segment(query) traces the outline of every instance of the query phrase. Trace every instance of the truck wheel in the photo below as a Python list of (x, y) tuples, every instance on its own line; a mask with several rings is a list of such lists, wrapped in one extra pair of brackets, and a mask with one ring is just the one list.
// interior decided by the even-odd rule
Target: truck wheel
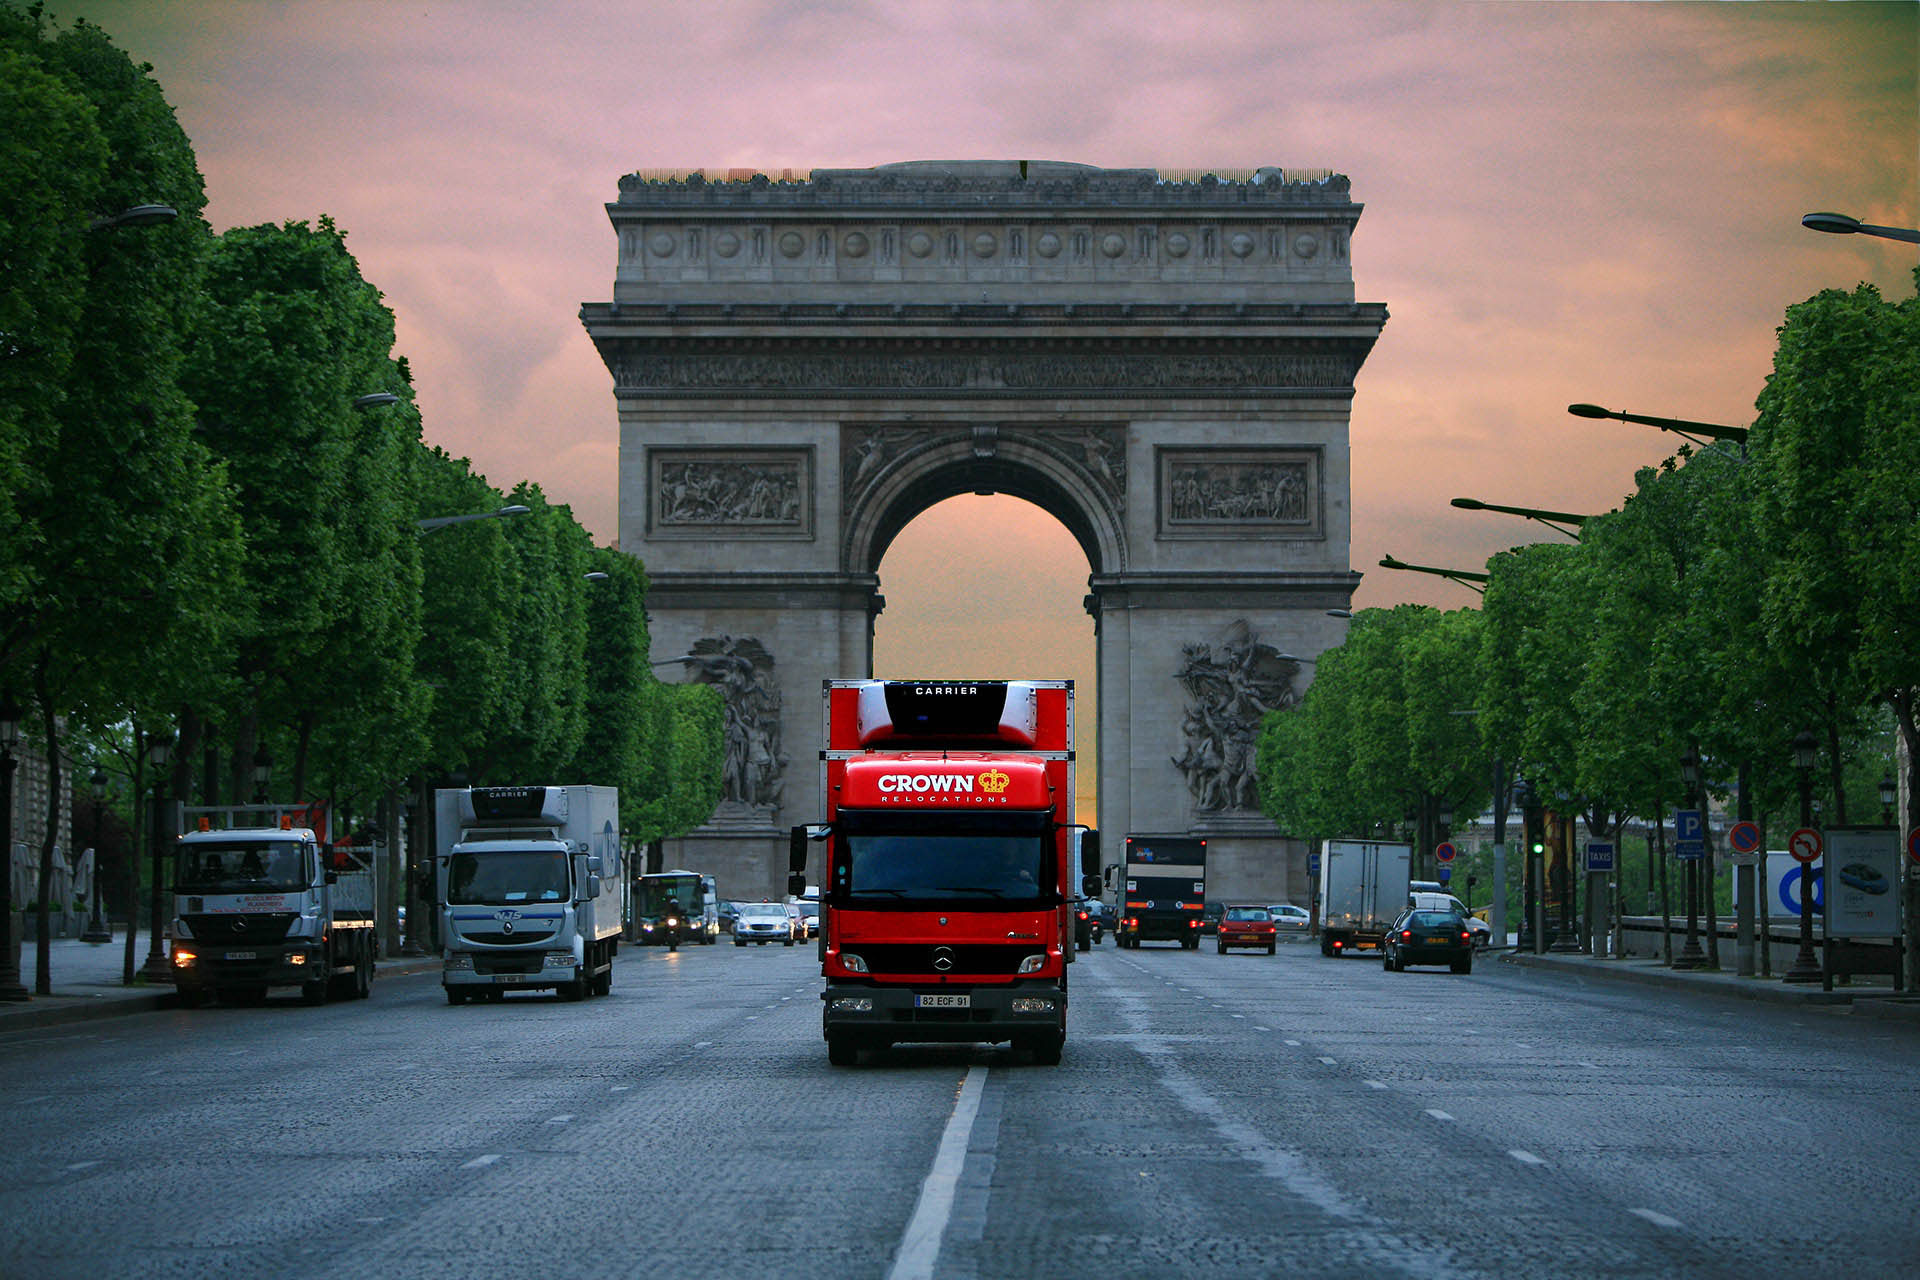
[(444, 988), (448, 1004), (452, 1006), (458, 1006), (467, 1002), (468, 992), (461, 988), (448, 986)]
[(572, 981), (560, 984), (557, 991), (561, 999), (568, 1002), (577, 1002), (583, 1000), (587, 993), (587, 979), (577, 974), (576, 978)]
[(1083, 938), (1076, 940), (1076, 948), (1080, 951), (1089, 951), (1091, 943), (1089, 939)]
[(1029, 1051), (1035, 1064), (1045, 1066), (1057, 1066), (1061, 1062), (1065, 1033), (1056, 1031), (1018, 1039), (1013, 1047)]
[(329, 996), (330, 979), (323, 978), (319, 980), (302, 984), (301, 995), (303, 1003), (309, 1006), (321, 1006), (326, 1004)]
[(856, 1041), (849, 1032), (829, 1032), (826, 1036), (829, 1065), (844, 1067), (856, 1065), (858, 1058), (858, 1049)]
[(184, 986), (176, 987), (176, 1002), (179, 1007), (186, 1008), (198, 1008), (205, 1002), (205, 993), (202, 988)]
[(733, 943), (736, 947), (744, 949), (747, 944), (744, 939), (736, 938)]
[(370, 954), (358, 964), (354, 976), (353, 993), (354, 999), (368, 999), (374, 977), (374, 968)]
[(1333, 948), (1329, 939), (1323, 936), (1320, 945), (1320, 951), (1323, 957), (1331, 958), (1334, 954)]
[(595, 996), (606, 996), (610, 994), (612, 979), (611, 968), (605, 972), (597, 975), (592, 979), (591, 994)]
[(784, 940), (784, 945), (791, 948), (794, 944), (794, 940), (790, 937)]

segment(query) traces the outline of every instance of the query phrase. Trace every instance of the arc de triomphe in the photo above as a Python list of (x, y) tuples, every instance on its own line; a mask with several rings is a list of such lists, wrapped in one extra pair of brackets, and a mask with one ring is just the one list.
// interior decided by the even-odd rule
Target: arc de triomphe
[(654, 655), (695, 657), (662, 677), (714, 680), (728, 689), (727, 798), (711, 822), (669, 849), (668, 862), (716, 874), (727, 897), (774, 893), (784, 884), (785, 828), (816, 819), (823, 677), (869, 675), (881, 559), (893, 537), (930, 505), (959, 494), (1000, 492), (1027, 499), (1058, 518), (1086, 551), (1097, 648), (1098, 827), (1109, 863), (1126, 831), (1208, 835), (1214, 898), (1306, 893), (1304, 851), (1259, 814), (1253, 788), (1253, 739), (1262, 713), (1295, 700), (1311, 671), (1295, 662), (1336, 642), (1343, 626), (1325, 613), (1351, 603), (1348, 422), (1355, 377), (1387, 318), (1384, 305), (1356, 303), (1348, 247), (1360, 211), (1343, 176), (1263, 169), (1223, 180), (1057, 163), (919, 162), (777, 180), (761, 174), (624, 179), (609, 212), (619, 247), (612, 302), (584, 305), (581, 317), (613, 376), (620, 421), (620, 546), (646, 562)]

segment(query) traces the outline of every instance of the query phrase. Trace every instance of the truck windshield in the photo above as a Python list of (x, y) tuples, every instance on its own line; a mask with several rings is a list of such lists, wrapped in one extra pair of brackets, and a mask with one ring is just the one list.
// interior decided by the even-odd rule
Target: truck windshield
[(861, 821), (843, 813), (840, 838), (842, 850), (835, 886), (847, 899), (870, 905), (983, 900), (987, 902), (1037, 902), (1057, 896), (1049, 824), (1045, 815), (996, 815), (992, 818), (949, 815), (884, 815)]
[(566, 854), (559, 850), (511, 850), (477, 854), (455, 852), (449, 862), (446, 897), (449, 904), (492, 905), (565, 901), (568, 896), (568, 870)]
[(174, 862), (175, 893), (201, 895), (230, 893), (299, 892), (311, 886), (311, 864), (306, 858), (303, 845), (296, 841), (237, 841), (231, 842), (186, 844), (178, 849)]

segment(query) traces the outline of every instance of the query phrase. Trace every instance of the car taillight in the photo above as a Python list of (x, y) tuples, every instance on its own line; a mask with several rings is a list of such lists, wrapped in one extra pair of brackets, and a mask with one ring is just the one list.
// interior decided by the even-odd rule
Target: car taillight
[(1471, 933), (1467, 931), (1463, 931), (1461, 934), (1461, 940), (1466, 941), (1471, 941)]
[(1077, 918), (1081, 920), (1085, 920), (1089, 918), (1089, 913), (1083, 911), (1077, 912)]
[(1197, 920), (1189, 920), (1189, 926), (1191, 927), (1198, 928), (1201, 922)]
[(1403, 930), (1401, 935), (1404, 940), (1411, 940), (1412, 935), (1410, 930)]

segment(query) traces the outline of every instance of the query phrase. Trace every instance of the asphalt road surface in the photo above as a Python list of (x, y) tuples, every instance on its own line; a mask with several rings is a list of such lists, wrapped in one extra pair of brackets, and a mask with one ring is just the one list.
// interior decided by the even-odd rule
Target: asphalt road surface
[(448, 1007), (433, 974), (382, 977), (368, 1002), (169, 1011), (0, 1036), (0, 1277), (500, 1277), (1421, 1277), (1914, 1276), (1920, 1235), (1920, 1025), (1573, 980), (1482, 961), (1468, 977), (1430, 969), (1390, 975), (1372, 958), (1324, 959), (1308, 944), (1267, 955), (1098, 948), (1072, 966), (1069, 1037), (1062, 1065), (1040, 1068), (1004, 1047), (906, 1046), (840, 1070), (826, 1063), (812, 947), (623, 952), (610, 997), (574, 1004), (520, 992), (499, 1003)]

